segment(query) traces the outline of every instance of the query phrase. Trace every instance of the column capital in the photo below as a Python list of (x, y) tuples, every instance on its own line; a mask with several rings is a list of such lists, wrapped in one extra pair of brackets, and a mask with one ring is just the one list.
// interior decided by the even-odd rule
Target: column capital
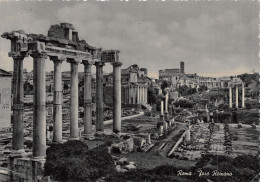
[(46, 56), (48, 55), (44, 52), (35, 51), (31, 53), (30, 56), (34, 58), (43, 58), (47, 59), (48, 56)]
[(118, 67), (122, 66), (122, 62), (114, 62), (110, 64), (114, 66), (114, 67)]
[(99, 49), (95, 49), (92, 53), (93, 57), (93, 59), (96, 59), (101, 60), (101, 56), (102, 48), (97, 48)]
[(96, 62), (95, 61), (91, 59), (89, 60), (82, 60), (82, 64), (85, 66), (92, 65)]
[(105, 64), (106, 63), (100, 62), (95, 62), (94, 65), (98, 67), (103, 67)]
[(24, 57), (28, 57), (28, 55), (26, 52), (25, 54), (20, 52), (10, 52), (9, 51), (8, 56), (13, 58), (13, 60), (20, 60), (26, 58)]
[(81, 62), (81, 60), (77, 58), (67, 58), (67, 62), (75, 64), (77, 64)]
[(52, 60), (54, 62), (61, 62), (66, 61), (66, 57), (62, 55), (58, 55), (56, 56), (49, 56), (50, 60)]

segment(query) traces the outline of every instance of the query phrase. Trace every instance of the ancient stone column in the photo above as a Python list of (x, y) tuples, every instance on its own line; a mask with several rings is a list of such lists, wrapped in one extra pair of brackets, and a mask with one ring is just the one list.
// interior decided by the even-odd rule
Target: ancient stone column
[(84, 68), (84, 135), (83, 135), (85, 139), (89, 139), (92, 133), (92, 103), (91, 86), (91, 81), (92, 77), (91, 72), (91, 67), (93, 63), (92, 62), (87, 60), (83, 60)]
[(63, 97), (62, 88), (62, 70), (61, 72), (62, 61), (65, 61), (64, 57), (63, 59), (62, 59), (57, 56), (51, 56), (50, 58), (54, 63), (54, 88), (53, 93), (54, 91), (53, 100), (53, 139), (53, 143), (61, 143), (62, 141), (62, 101)]
[(229, 107), (232, 108), (232, 87), (230, 85), (229, 90)]
[(238, 108), (238, 86), (236, 86), (236, 108)]
[(161, 115), (165, 114), (164, 113), (164, 103), (162, 99), (161, 101)]
[(131, 84), (128, 89), (128, 95), (129, 93), (128, 98), (128, 103), (131, 104)]
[(159, 95), (162, 94), (162, 89), (159, 88)]
[(142, 103), (141, 98), (141, 88), (139, 84), (139, 104), (141, 104)]
[(165, 99), (165, 112), (169, 113), (168, 112), (168, 92), (166, 92)]
[(186, 142), (190, 142), (190, 122), (188, 122), (188, 126), (186, 127), (188, 127), (186, 131), (186, 139), (185, 137), (186, 141)]
[(140, 104), (140, 100), (139, 97), (140, 99), (139, 86), (137, 86), (137, 87), (137, 104)]
[(142, 93), (141, 86), (139, 86), (139, 97), (140, 105), (142, 102)]
[(244, 99), (245, 96), (244, 88), (244, 84), (242, 84), (242, 108), (246, 107), (245, 106), (245, 104), (244, 100), (245, 98)]
[(24, 127), (23, 118), (24, 105), (23, 104), (24, 93), (23, 82), (23, 62), (24, 56), (13, 56), (14, 63), (13, 68), (13, 80), (12, 84), (13, 90), (13, 130), (12, 145), (12, 149), (13, 149), (12, 153), (23, 153), (24, 151), (24, 136), (23, 131)]
[(45, 157), (46, 153), (46, 120), (45, 111), (46, 95), (45, 74), (46, 74), (45, 69), (45, 64), (47, 56), (47, 55), (43, 53), (36, 52), (32, 54), (33, 60), (33, 76), (34, 98), (34, 107), (33, 128), (33, 158), (39, 159), (43, 159)]
[[(121, 67), (122, 63), (120, 62), (114, 62), (113, 64), (112, 62), (113, 68), (113, 131), (116, 132), (121, 132)], [(135, 104), (135, 101), (134, 102)]]
[(145, 103), (147, 103), (147, 87), (145, 87)]
[(102, 131), (104, 130), (104, 126), (103, 124), (104, 120), (104, 116), (103, 109), (104, 111), (103, 96), (103, 69), (104, 63), (100, 62), (96, 62), (95, 64), (96, 68), (96, 125), (97, 131)]
[(71, 75), (70, 100), (70, 136), (69, 140), (79, 140), (79, 136), (78, 117), (78, 62), (80, 61), (73, 59), (68, 59), (69, 63), (70, 61), (71, 71)]
[(143, 87), (142, 90), (143, 99), (143, 103), (145, 103), (145, 87)]

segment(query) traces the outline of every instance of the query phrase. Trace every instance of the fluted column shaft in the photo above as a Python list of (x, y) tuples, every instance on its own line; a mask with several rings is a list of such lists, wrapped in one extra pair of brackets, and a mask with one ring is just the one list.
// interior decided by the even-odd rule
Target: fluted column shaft
[(31, 56), (33, 56), (33, 73), (34, 95), (34, 108), (33, 129), (33, 157), (35, 158), (39, 158), (41, 159), (45, 157), (46, 153), (46, 120), (45, 111), (46, 95), (45, 74), (45, 64), (47, 56), (43, 53), (35, 53)]
[[(112, 62), (113, 68), (113, 131), (116, 132), (121, 132), (121, 67), (122, 63), (120, 62), (114, 62), (113, 64)], [(135, 101), (134, 102), (135, 104)]]
[(104, 63), (98, 62), (95, 63), (96, 69), (96, 121), (97, 131), (103, 131), (104, 129), (104, 123), (103, 125), (104, 119), (104, 112), (103, 114), (104, 109), (103, 98), (103, 69)]
[(71, 78), (70, 103), (70, 136), (69, 140), (79, 140), (79, 136), (78, 117), (78, 62), (74, 61), (70, 61), (71, 69)]
[(23, 61), (24, 57), (22, 56), (17, 56), (13, 57), (14, 62), (13, 71), (13, 81), (12, 85), (13, 89), (13, 129), (12, 146), (13, 152), (24, 152), (24, 136), (23, 131), (24, 127), (23, 118), (24, 105), (23, 100), (24, 96), (23, 81)]
[(61, 69), (62, 65), (62, 60), (51, 58), (54, 63), (54, 86), (53, 109), (54, 112), (53, 115), (54, 120), (53, 125), (53, 142), (56, 143), (61, 143), (62, 141), (62, 101), (63, 97), (62, 88), (62, 73)]
[(92, 77), (91, 72), (91, 65), (93, 64), (88, 61), (83, 60), (84, 68), (84, 137), (87, 138), (92, 134), (92, 102), (91, 85), (91, 81)]

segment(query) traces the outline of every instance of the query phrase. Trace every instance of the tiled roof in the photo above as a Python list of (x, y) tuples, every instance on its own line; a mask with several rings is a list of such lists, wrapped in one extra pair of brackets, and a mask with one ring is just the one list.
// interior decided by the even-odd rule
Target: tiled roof
[(11, 73), (0, 68), (0, 76), (5, 77), (12, 77), (12, 74)]

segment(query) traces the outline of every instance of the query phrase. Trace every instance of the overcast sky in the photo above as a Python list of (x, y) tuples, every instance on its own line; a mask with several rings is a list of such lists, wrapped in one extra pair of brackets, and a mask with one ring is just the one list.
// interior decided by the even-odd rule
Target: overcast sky
[[(207, 76), (234, 75), (247, 72), (248, 73), (259, 72), (258, 43), (258, 6), (257, 2), (199, 2), (192, 1), (186, 2), (0, 2), (0, 34), (9, 31), (22, 29), (27, 33), (34, 33), (47, 35), (50, 25), (66, 22), (72, 23), (78, 32), (80, 39), (85, 39), (88, 44), (105, 49), (120, 49), (120, 60), (123, 64), (122, 68), (125, 68), (133, 64), (137, 64), (148, 69), (149, 76), (158, 77), (158, 69), (179, 68), (179, 61), (185, 61), (185, 71), (191, 73), (196, 73)], [(10, 49), (10, 41), (0, 37), (0, 68), (11, 71), (13, 63), (12, 59), (7, 56)], [(32, 68), (32, 58), (27, 58), (24, 63), (24, 67), (30, 71)], [(48, 71), (53, 70), (53, 63), (48, 60), (47, 67)], [(110, 73), (112, 66), (108, 64), (103, 70)], [(63, 70), (69, 70), (70, 67), (68, 63), (63, 63)], [(81, 65), (78, 71), (83, 71), (83, 65)]]

